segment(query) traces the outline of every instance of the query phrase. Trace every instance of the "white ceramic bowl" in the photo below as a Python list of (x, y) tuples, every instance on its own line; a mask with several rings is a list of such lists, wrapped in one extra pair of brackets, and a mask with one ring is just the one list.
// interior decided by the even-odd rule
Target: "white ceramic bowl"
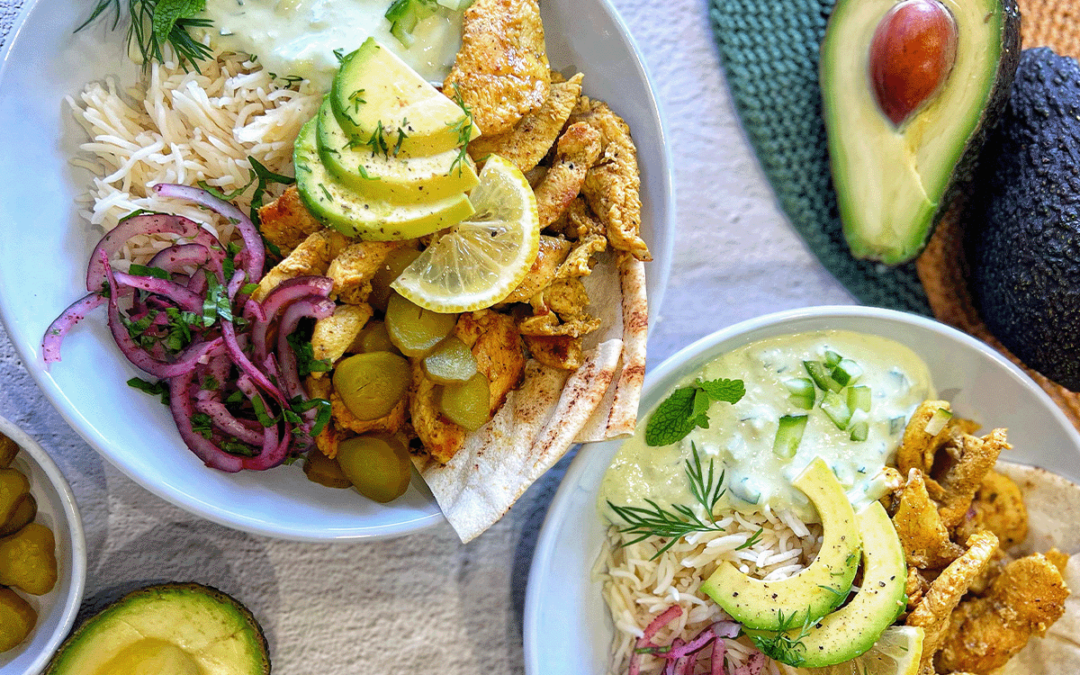
[(83, 597), (86, 572), (86, 547), (81, 520), (74, 495), (60, 470), (39, 444), (8, 420), (0, 416), (0, 432), (12, 439), (22, 448), (11, 466), (27, 475), (31, 485), (31, 492), (39, 506), (35, 521), (52, 529), (57, 548), (58, 579), (53, 591), (41, 597), (18, 593), (34, 607), (38, 614), (37, 624), (28, 639), (14, 649), (0, 654), (0, 675), (33, 675), (43, 669), (72, 627)]
[[(673, 355), (646, 378), (640, 409), (650, 411), (676, 383), (720, 354), (761, 339), (784, 334), (827, 329), (851, 330), (888, 337), (910, 347), (927, 362), (939, 395), (953, 404), (954, 410), (987, 426), (1007, 427), (1014, 450), (1007, 455), (1010, 461), (1037, 465), (1076, 481), (1080, 476), (1080, 436), (1048, 396), (1020, 370), (983, 343), (937, 322), (905, 313), (865, 307), (819, 307), (779, 313), (747, 321), (710, 335)], [(584, 446), (571, 464), (557, 492), (541, 530), (530, 573), (525, 606), (524, 637), (526, 672), (532, 675), (602, 675), (606, 671), (613, 626), (601, 596), (601, 585), (591, 579), (591, 570), (599, 554), (605, 532), (595, 507), (599, 484), (620, 444), (616, 441)]]
[[(124, 384), (129, 378), (142, 375), (116, 349), (100, 314), (90, 317), (64, 340), (63, 361), (47, 372), (40, 361), (40, 340), (51, 320), (80, 295), (89, 254), (98, 236), (79, 219), (73, 202), (87, 176), (68, 164), (84, 136), (62, 98), (77, 94), (87, 82), (118, 74), (122, 83), (133, 83), (137, 70), (124, 58), (124, 32), (109, 32), (103, 19), (84, 32), (72, 34), (94, 3), (71, 4), (68, 0), (29, 1), (0, 55), (0, 128), (5, 132), (0, 161), (0, 317), (25, 364), (50, 401), (91, 446), (138, 483), (167, 500), (205, 518), (246, 531), (299, 540), (326, 540), (399, 535), (439, 523), (443, 519), (432, 497), (418, 480), (403, 498), (384, 506), (361, 498), (352, 491), (329, 490), (308, 481), (296, 467), (233, 476), (208, 469), (184, 447), (165, 406)], [(666, 282), (673, 241), (674, 204), (669, 157), (658, 108), (642, 61), (623, 24), (606, 0), (545, 0), (543, 9), (549, 58), (554, 67), (582, 69), (586, 93), (609, 102), (631, 124), (642, 165), (643, 234), (655, 257), (648, 270), (648, 289), (654, 317)]]

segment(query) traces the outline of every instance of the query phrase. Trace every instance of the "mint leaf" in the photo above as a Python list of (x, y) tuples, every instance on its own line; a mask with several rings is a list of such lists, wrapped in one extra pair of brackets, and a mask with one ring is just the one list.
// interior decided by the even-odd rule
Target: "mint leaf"
[(697, 386), (701, 389), (714, 401), (735, 404), (745, 395), (745, 387), (743, 381), (720, 378), (720, 379), (709, 381), (698, 381)]
[(153, 9), (152, 30), (160, 48), (170, 36), (174, 27), (180, 19), (194, 18), (205, 8), (205, 0), (159, 0)]
[(650, 418), (646, 426), (645, 437), (646, 444), (650, 446), (661, 446), (673, 444), (683, 439), (696, 428), (709, 428), (708, 409), (713, 401), (735, 404), (746, 393), (742, 380), (719, 379), (711, 381), (699, 381), (688, 387), (676, 389), (659, 405)]

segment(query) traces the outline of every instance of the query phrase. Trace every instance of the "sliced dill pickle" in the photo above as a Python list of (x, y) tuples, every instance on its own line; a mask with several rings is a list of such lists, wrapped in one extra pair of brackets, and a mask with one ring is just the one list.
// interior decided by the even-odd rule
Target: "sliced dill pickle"
[(390, 298), (386, 314), (386, 325), (391, 342), (406, 356), (417, 358), (426, 356), (444, 339), (453, 331), (457, 321), (457, 315), (436, 313), (422, 308), (394, 292)]
[(439, 404), (442, 411), (450, 420), (469, 431), (475, 431), (490, 420), (490, 389), (488, 380), (483, 373), (478, 372), (466, 382), (459, 384), (454, 384), (443, 386), (439, 394)]
[(337, 459), (342, 470), (359, 492), (366, 497), (380, 503), (387, 503), (402, 495), (407, 490), (411, 477), (411, 460), (406, 446), (396, 437), (383, 435), (370, 435), (347, 439), (340, 444)]
[(16, 533), (28, 524), (33, 521), (37, 513), (37, 504), (33, 495), (27, 494), (18, 504), (6, 523), (0, 523), (0, 537), (4, 537)]
[(368, 301), (371, 306), (383, 312), (387, 311), (388, 302), (392, 292), (390, 285), (422, 252), (414, 248), (401, 248), (393, 251), (387, 256), (383, 264), (371, 279), (372, 290), (369, 296)]
[(353, 355), (340, 362), (334, 370), (333, 379), (334, 388), (352, 414), (363, 421), (379, 419), (387, 415), (405, 395), (411, 380), (410, 366), (407, 360), (393, 353), (383, 351)]
[(477, 372), (477, 362), (470, 349), (458, 338), (451, 336), (442, 341), (431, 354), (423, 360), (423, 369), (428, 378), (439, 384), (447, 385), (464, 383), (473, 377)]
[(354, 341), (351, 347), (352, 352), (368, 353), (384, 351), (397, 353), (397, 349), (391, 341), (384, 321), (371, 320), (367, 323)]
[(308, 479), (326, 487), (341, 489), (351, 487), (352, 483), (342, 470), (336, 460), (328, 457), (315, 447), (307, 453), (304, 463), (303, 470)]

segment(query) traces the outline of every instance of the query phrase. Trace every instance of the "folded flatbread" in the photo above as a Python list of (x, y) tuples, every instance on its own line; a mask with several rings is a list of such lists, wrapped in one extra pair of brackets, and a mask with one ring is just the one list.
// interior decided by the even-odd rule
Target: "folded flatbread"
[(463, 542), (472, 540), (500, 519), (524, 491), (576, 444), (628, 436), (634, 432), (644, 371), (648, 316), (643, 263), (623, 251), (598, 254), (598, 263), (592, 273), (583, 279), (590, 301), (588, 313), (601, 319), (603, 328), (587, 336), (585, 343), (585, 363), (571, 373), (528, 360), (522, 385), (510, 393), (491, 421), (467, 437), (464, 445), (445, 466), (427, 457), (414, 457), (414, 463), (434, 495), (442, 511)]

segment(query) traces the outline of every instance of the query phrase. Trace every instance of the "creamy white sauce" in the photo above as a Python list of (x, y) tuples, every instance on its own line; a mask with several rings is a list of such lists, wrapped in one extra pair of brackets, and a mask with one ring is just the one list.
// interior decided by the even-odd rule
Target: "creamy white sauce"
[[(718, 470), (725, 470), (727, 492), (721, 504), (742, 511), (756, 511), (766, 507), (791, 509), (809, 523), (818, 519), (808, 499), (790, 484), (817, 455), (823, 457), (841, 481), (856, 511), (885, 494), (880, 470), (893, 461), (907, 420), (920, 402), (935, 395), (928, 368), (912, 350), (890, 339), (844, 331), (828, 331), (782, 336), (759, 341), (724, 354), (681, 382), (679, 388), (700, 379), (742, 379), (747, 394), (735, 405), (713, 401), (709, 409), (709, 429), (698, 428), (677, 444), (661, 447), (646, 446), (644, 439), (645, 424), (639, 424), (637, 434), (623, 444), (602, 482), (599, 499), (602, 514), (608, 515), (607, 503), (648, 507), (647, 498), (663, 506), (674, 504), (694, 505), (684, 468), (695, 444), (705, 467), (712, 457)], [(820, 409), (821, 393), (818, 389), (813, 410), (802, 410), (793, 404), (785, 381), (808, 377), (802, 361), (823, 361), (828, 349), (856, 362), (865, 371), (855, 384), (871, 387), (871, 408), (865, 419), (870, 429), (865, 441), (852, 441), (848, 430), (842, 430)], [(793, 458), (782, 458), (772, 451), (781, 416), (809, 414), (804, 434)]]
[(415, 42), (407, 48), (390, 34), (390, 23), (383, 17), (392, 0), (207, 0), (204, 16), (214, 23), (210, 32), (212, 43), (223, 48), (256, 55), (266, 70), (281, 76), (296, 76), (311, 80), (319, 90), (328, 90), (339, 63), (334, 50), (347, 54), (358, 48), (367, 37), (373, 37), (395, 53), (429, 81), (442, 81), (448, 73), (461, 44), (462, 13), (440, 8), (436, 14), (420, 22), (413, 32)]

